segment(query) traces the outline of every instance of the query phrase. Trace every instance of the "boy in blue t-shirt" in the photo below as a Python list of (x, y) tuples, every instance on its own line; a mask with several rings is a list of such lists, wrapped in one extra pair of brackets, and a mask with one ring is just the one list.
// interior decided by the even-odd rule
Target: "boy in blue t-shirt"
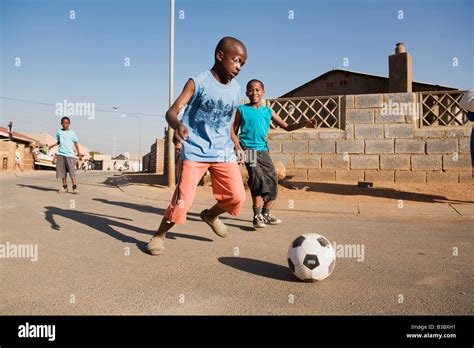
[(267, 136), (269, 129), (271, 119), (283, 129), (287, 131), (291, 131), (305, 127), (316, 128), (316, 123), (315, 118), (301, 122), (292, 124), (288, 124), (269, 108), (261, 105), (261, 100), (265, 93), (264, 88), (264, 84), (259, 80), (253, 79), (248, 82), (246, 90), (246, 95), (251, 101), (247, 104), (238, 107), (234, 123), (234, 133), (238, 135), (239, 140), (238, 151), (244, 153), (245, 159), (245, 165), (249, 174), (248, 183), (252, 196), (254, 217), (253, 222), (254, 228), (264, 228), (268, 224), (274, 225), (282, 222), (269, 212), (276, 199), (278, 190), (278, 182), (274, 166), (270, 156), (267, 141)]
[[(76, 156), (83, 157), (80, 151), (78, 140), (75, 132), (69, 129), (70, 123), (69, 117), (62, 117), (61, 121), (62, 129), (58, 130), (56, 137), (57, 142), (49, 146), (50, 150), (59, 144), (56, 163), (56, 177), (62, 179), (62, 188), (57, 193), (63, 193), (68, 192), (67, 179), (67, 172), (70, 176), (73, 184), (73, 193), (78, 194), (76, 174)], [(73, 151), (75, 147), (76, 152)]]
[[(225, 212), (235, 216), (239, 214), (245, 199), (245, 192), (235, 153), (236, 148), (232, 125), (236, 108), (240, 103), (240, 87), (234, 79), (239, 73), (247, 58), (246, 46), (240, 41), (231, 37), (225, 37), (218, 42), (214, 55), (214, 64), (212, 68), (188, 80), (182, 92), (166, 114), (166, 119), (170, 127), (174, 129), (174, 142), (180, 149), (181, 160), (178, 167), (179, 179), (171, 202), (165, 212), (161, 224), (147, 246), (148, 253), (159, 256), (164, 250), (164, 241), (166, 233), (176, 224), (182, 224), (186, 222), (187, 211), (191, 207), (199, 181), (208, 169), (211, 176), (213, 193), (217, 203), (212, 207), (201, 212), (201, 219), (220, 237), (227, 237), (227, 226), (217, 217)], [(181, 108), (186, 105), (181, 121), (177, 117)]]

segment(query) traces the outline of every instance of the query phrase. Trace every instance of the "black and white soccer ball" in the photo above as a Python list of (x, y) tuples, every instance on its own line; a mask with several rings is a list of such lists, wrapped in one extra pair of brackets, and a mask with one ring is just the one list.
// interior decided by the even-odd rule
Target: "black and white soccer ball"
[(328, 277), (334, 270), (336, 259), (336, 254), (334, 249), (330, 242), (323, 236), (315, 233), (308, 233), (298, 237), (290, 244), (288, 252), (288, 263), (289, 267), (295, 276), (304, 281), (312, 282), (313, 281), (320, 281)]

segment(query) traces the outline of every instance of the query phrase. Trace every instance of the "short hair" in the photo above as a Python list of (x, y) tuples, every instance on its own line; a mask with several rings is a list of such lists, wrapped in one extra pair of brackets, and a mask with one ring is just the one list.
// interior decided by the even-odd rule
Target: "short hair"
[(248, 90), (251, 84), (255, 82), (260, 84), (262, 88), (262, 90), (265, 90), (264, 83), (261, 81), (257, 79), (252, 79), (249, 81), (248, 82), (246, 86), (246, 90)]
[(61, 118), (61, 124), (62, 124), (64, 120), (69, 120), (67, 121), (71, 122), (69, 117), (65, 116)]
[(230, 48), (231, 46), (236, 45), (236, 44), (242, 46), (246, 51), (246, 47), (243, 42), (235, 38), (230, 36), (226, 36), (221, 39), (218, 43), (215, 49), (214, 55), (215, 57), (220, 50), (224, 52)]

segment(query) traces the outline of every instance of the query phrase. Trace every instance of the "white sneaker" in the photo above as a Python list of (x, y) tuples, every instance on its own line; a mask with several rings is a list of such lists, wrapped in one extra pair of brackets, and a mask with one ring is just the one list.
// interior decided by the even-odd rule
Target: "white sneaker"
[(255, 215), (253, 221), (253, 227), (256, 228), (264, 228), (266, 227), (265, 220), (262, 214), (257, 214), (259, 215)]
[(272, 225), (281, 224), (282, 222), (281, 220), (271, 214), (264, 214), (263, 217), (265, 221), (265, 223)]

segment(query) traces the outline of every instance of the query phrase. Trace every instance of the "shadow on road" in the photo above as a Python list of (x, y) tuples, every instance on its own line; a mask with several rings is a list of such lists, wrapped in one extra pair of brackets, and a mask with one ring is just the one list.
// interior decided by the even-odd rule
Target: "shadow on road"
[[(50, 224), (52, 229), (60, 231), (61, 227), (55, 220), (55, 216), (61, 216), (80, 223), (100, 232), (107, 234), (112, 237), (125, 243), (135, 243), (140, 250), (144, 251), (147, 243), (130, 236), (128, 236), (119, 232), (112, 227), (124, 228), (137, 233), (145, 234), (150, 236), (154, 234), (155, 230), (147, 230), (134, 225), (110, 219), (111, 218), (126, 221), (133, 221), (132, 219), (120, 217), (73, 210), (67, 210), (49, 206), (45, 206), (45, 218)], [(166, 236), (167, 239), (173, 239), (182, 238), (205, 242), (212, 242), (213, 240), (208, 238), (181, 233), (170, 232), (169, 231)]]
[(28, 188), (43, 191), (53, 191), (57, 192), (58, 190), (59, 189), (55, 189), (41, 186), (34, 185), (20, 184), (15, 184), (18, 186), (22, 188)]
[[(141, 212), (151, 213), (163, 216), (164, 215), (165, 209), (160, 208), (148, 205), (127, 202), (121, 201), (113, 201), (105, 199), (99, 198), (93, 198), (94, 201), (100, 202), (106, 204), (114, 205), (135, 210)], [(226, 217), (221, 216), (220, 219), (224, 220), (226, 225), (238, 228), (244, 231), (254, 231), (254, 228), (249, 226), (245, 226), (229, 223), (225, 220), (230, 220), (241, 221), (251, 223), (251, 221)], [(187, 220), (192, 221), (198, 222), (202, 222), (199, 213), (188, 212), (187, 216)]]
[(109, 177), (104, 180), (103, 184), (111, 186), (117, 186), (117, 180), (120, 184), (120, 186), (124, 186), (135, 185), (157, 187), (162, 188), (166, 188), (168, 184), (166, 175), (162, 175), (151, 173), (145, 173), (141, 172), (137, 173), (131, 172), (119, 174), (114, 174), (113, 176)]
[(357, 185), (330, 183), (319, 183), (296, 181), (290, 181), (284, 180), (279, 182), (279, 184), (288, 189), (301, 189), (306, 187), (308, 191), (325, 193), (337, 195), (351, 196), (356, 195), (361, 195), (409, 201), (422, 202), (457, 203), (472, 203), (472, 201), (466, 201), (450, 199), (443, 196), (437, 195), (419, 193), (402, 191), (390, 188), (376, 187), (368, 188), (358, 187)]
[(291, 282), (298, 282), (298, 281), (287, 267), (265, 261), (247, 258), (239, 257), (221, 257), (217, 259), (223, 264), (230, 267), (246, 272), (256, 275), (272, 279)]

